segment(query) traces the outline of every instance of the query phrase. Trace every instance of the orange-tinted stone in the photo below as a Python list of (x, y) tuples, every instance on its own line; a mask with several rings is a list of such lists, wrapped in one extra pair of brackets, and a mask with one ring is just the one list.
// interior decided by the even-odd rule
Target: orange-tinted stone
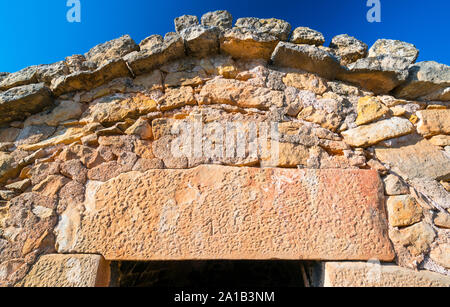
[(387, 234), (387, 222), (383, 204), (383, 191), (381, 182), (375, 170), (330, 170), (237, 168), (220, 166), (201, 166), (190, 170), (151, 170), (145, 173), (135, 172), (124, 174), (107, 182), (88, 185), (86, 193), (85, 211), (80, 215), (72, 210), (63, 214), (57, 233), (58, 252), (102, 254), (107, 260), (248, 259), (298, 259), (335, 260), (365, 260), (375, 258), (389, 262), (395, 257)]

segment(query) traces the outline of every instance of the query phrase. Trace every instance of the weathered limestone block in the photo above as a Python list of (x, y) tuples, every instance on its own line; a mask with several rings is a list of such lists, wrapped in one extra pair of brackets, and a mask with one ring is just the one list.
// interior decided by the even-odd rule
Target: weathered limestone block
[(352, 146), (357, 147), (366, 147), (375, 144), (379, 143), (381, 141), (397, 137), (411, 133), (414, 131), (414, 127), (409, 120), (403, 118), (395, 117), (390, 119), (379, 121), (371, 124), (360, 126), (359, 127), (342, 132), (345, 142)]
[(150, 72), (156, 68), (170, 61), (185, 57), (185, 48), (183, 39), (178, 34), (172, 33), (167, 33), (163, 41), (162, 39), (152, 39), (147, 42), (145, 47), (139, 52), (133, 52), (125, 56), (124, 59), (128, 64), (135, 75), (139, 75)]
[(279, 41), (276, 37), (265, 33), (259, 33), (240, 28), (235, 28), (226, 30), (220, 40), (220, 49), (221, 53), (229, 55), (237, 59), (259, 59), (270, 60), (272, 53)]
[(121, 37), (98, 45), (94, 47), (88, 52), (85, 55), (86, 60), (94, 63), (99, 67), (107, 63), (111, 60), (115, 59), (119, 59), (131, 52), (140, 50), (139, 47), (129, 35), (125, 35)]
[(388, 215), (389, 221), (391, 226), (396, 227), (400, 227), (409, 226), (415, 223), (420, 222), (423, 216), (422, 209), (416, 201), (411, 195), (402, 195), (398, 196), (392, 196), (387, 199), (387, 205)]
[(184, 30), (190, 27), (196, 26), (200, 24), (199, 23), (197, 16), (191, 15), (183, 15), (183, 16), (176, 17), (174, 21), (175, 27), (176, 32), (179, 34)]
[(424, 178), (429, 178), (439, 180), (446, 180), (450, 179), (450, 158), (446, 155), (437, 147), (432, 145), (426, 140), (414, 135), (397, 139), (393, 141), (390, 147), (377, 146), (375, 150), (375, 154), (378, 159), (385, 164), (390, 166), (393, 170), (405, 179)]
[(219, 51), (219, 40), (220, 32), (219, 28), (215, 27), (206, 26), (200, 25), (189, 27), (180, 32), (181, 37), (184, 39), (186, 50), (186, 54), (190, 56), (202, 58), (211, 55), (217, 54)]
[(321, 46), (325, 43), (325, 39), (322, 33), (319, 32), (314, 30), (307, 27), (297, 27), (293, 32), (290, 39), (290, 42), (296, 44), (306, 44), (310, 45)]
[(446, 146), (450, 146), (450, 135), (436, 135), (429, 139), (430, 143), (436, 146), (440, 146), (444, 147)]
[(117, 78), (131, 76), (130, 72), (125, 61), (121, 58), (108, 61), (94, 71), (86, 71), (78, 72), (65, 76), (60, 77), (52, 81), (51, 89), (56, 96), (75, 91), (79, 91), (83, 90), (87, 91), (100, 86), (112, 80)]
[(325, 264), (324, 281), (324, 287), (450, 287), (450, 277), (436, 273), (427, 271), (416, 271), (389, 264), (380, 264), (361, 262), (328, 262)]
[(426, 62), (421, 62), (411, 65), (409, 69), (409, 75), (406, 81), (406, 83), (398, 87), (394, 92), (395, 96), (401, 98), (413, 100), (415, 99), (422, 100), (427, 100), (450, 101), (450, 66), (449, 66), (432, 61), (424, 61)]
[(73, 119), (79, 118), (83, 111), (83, 104), (73, 101), (65, 100), (67, 101), (60, 101), (58, 105), (49, 112), (44, 112), (28, 117), (24, 124), (25, 127), (32, 126), (46, 125), (51, 126), (58, 126), (62, 122)]
[(389, 196), (398, 195), (409, 194), (409, 189), (407, 185), (397, 176), (392, 174), (390, 174), (384, 178), (385, 191), (386, 195), (391, 195)]
[(110, 273), (109, 262), (105, 260), (102, 256), (96, 255), (67, 255), (51, 254), (42, 256), (39, 259), (33, 266), (30, 271), (22, 281), (16, 286), (23, 287), (109, 287)]
[(222, 30), (229, 29), (231, 29), (233, 25), (233, 18), (231, 14), (227, 11), (225, 10), (218, 10), (220, 11), (209, 12), (203, 15), (201, 19), (201, 21), (202, 25), (207, 26), (212, 26), (217, 27)]
[(215, 78), (204, 85), (198, 97), (199, 104), (225, 104), (236, 105), (240, 107), (251, 108), (257, 108), (268, 109), (272, 106), (282, 107), (284, 103), (284, 94), (280, 91), (275, 91), (265, 88), (253, 86), (245, 82), (229, 79)]
[(17, 72), (9, 74), (5, 77), (3, 79), (0, 83), (0, 91), (5, 91), (11, 88), (30, 84), (35, 83), (37, 83), (37, 75), (38, 71), (37, 66), (31, 66), (23, 69)]
[(390, 110), (379, 101), (376, 97), (366, 96), (359, 99), (357, 107), (358, 116), (355, 123), (359, 126), (372, 122), (381, 118), (386, 115)]
[(430, 258), (434, 261), (440, 265), (441, 265), (447, 269), (450, 269), (450, 244), (441, 244), (433, 249), (430, 253)]
[(416, 114), (419, 120), (417, 127), (417, 132), (425, 137), (429, 137), (434, 135), (443, 134), (450, 134), (450, 109), (444, 109), (440, 110), (428, 110), (418, 111)]
[(369, 50), (368, 57), (376, 57), (382, 55), (388, 55), (396, 57), (400, 57), (405, 58), (409, 60), (411, 64), (415, 62), (419, 54), (419, 50), (412, 44), (404, 42), (398, 40), (384, 39), (378, 39), (374, 44)]
[(0, 92), (0, 112), (2, 115), (0, 119), (0, 124), (6, 123), (11, 121), (23, 119), (25, 116), (40, 112), (46, 107), (51, 105), (53, 103), (52, 92), (42, 83), (27, 85), (13, 88), (4, 92)]
[(189, 170), (152, 170), (145, 173), (130, 172), (87, 191), (88, 198), (83, 214), (72, 211), (64, 213), (57, 230), (59, 252), (98, 253), (111, 260), (249, 259), (365, 259), (376, 258), (390, 262), (394, 257), (387, 234), (387, 223), (384, 209), (381, 183), (376, 171), (360, 170), (301, 170), (242, 168), (216, 166), (202, 166)]
[(444, 186), (437, 181), (429, 178), (415, 178), (410, 181), (412, 186), (415, 190), (423, 195), (427, 197), (427, 202), (431, 201), (434, 206), (440, 208), (450, 209), (450, 194), (445, 190)]
[(396, 57), (382, 55), (377, 57), (363, 58), (349, 65), (347, 71), (342, 71), (337, 77), (338, 79), (356, 84), (377, 94), (384, 94), (388, 93), (406, 80), (408, 76), (408, 67), (410, 63), (406, 58)]
[(310, 72), (315, 73), (325, 78), (332, 80), (342, 68), (336, 58), (329, 52), (322, 50), (315, 46), (307, 45), (298, 45), (284, 42), (280, 42), (275, 49), (272, 55), (272, 60), (275, 65), (301, 69)]
[(239, 18), (236, 22), (235, 27), (248, 30), (263, 34), (268, 34), (274, 36), (278, 38), (278, 40), (284, 41), (288, 40), (291, 29), (291, 25), (287, 22), (283, 20), (273, 18), (267, 19), (262, 19), (251, 17), (246, 18)]
[(428, 252), (430, 249), (430, 247), (436, 237), (436, 233), (432, 226), (426, 222), (422, 221), (411, 226), (405, 228), (397, 229), (391, 229), (389, 235), (396, 250), (396, 254), (400, 257), (402, 256), (401, 249), (406, 248), (409, 253), (413, 256), (422, 256), (422, 254)]
[(356, 61), (366, 56), (368, 47), (366, 44), (359, 40), (346, 34), (341, 34), (343, 35), (338, 35), (333, 38), (330, 44), (330, 48), (332, 48), (336, 54), (340, 57), (342, 65), (347, 65)]

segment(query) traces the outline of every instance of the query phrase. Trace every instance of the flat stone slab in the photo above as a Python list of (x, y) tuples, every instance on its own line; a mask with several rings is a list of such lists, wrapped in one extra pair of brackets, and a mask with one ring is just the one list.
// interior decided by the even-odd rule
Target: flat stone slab
[(26, 287), (105, 287), (109, 286), (110, 274), (109, 262), (105, 261), (104, 257), (97, 255), (67, 255), (53, 254), (41, 256), (23, 280), (19, 284), (19, 286)]
[(450, 287), (450, 277), (429, 271), (416, 271), (394, 265), (359, 262), (329, 262), (325, 264), (324, 287)]
[(133, 172), (121, 175), (103, 184), (90, 181), (87, 185), (85, 211), (81, 212), (74, 208), (69, 208), (61, 217), (61, 221), (56, 230), (58, 251), (64, 253), (99, 253), (109, 260), (202, 260), (269, 259), (364, 260), (375, 258), (389, 262), (395, 257), (387, 233), (387, 223), (382, 185), (377, 172), (373, 170), (327, 170), (252, 168), (239, 168), (207, 165), (187, 170), (152, 170), (145, 173)]

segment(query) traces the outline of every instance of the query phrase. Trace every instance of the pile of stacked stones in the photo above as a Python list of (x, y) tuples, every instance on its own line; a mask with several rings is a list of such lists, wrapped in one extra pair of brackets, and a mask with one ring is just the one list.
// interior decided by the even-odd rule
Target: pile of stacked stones
[[(419, 52), (412, 44), (381, 38), (369, 49), (366, 44), (346, 34), (334, 37), (328, 47), (324, 47), (325, 38), (321, 33), (303, 26), (293, 30), (288, 22), (277, 19), (239, 18), (233, 26), (233, 18), (226, 10), (206, 13), (199, 23), (198, 17), (185, 15), (175, 19), (175, 32), (147, 37), (138, 46), (128, 35), (94, 47), (84, 55), (74, 55), (54, 64), (31, 66), (15, 73), (0, 73), (0, 286), (29, 285), (36, 281), (36, 262), (50, 255), (56, 257), (73, 251), (68, 243), (80, 224), (72, 220), (82, 218), (88, 208), (89, 186), (109, 181), (127, 172), (145, 172), (156, 169), (190, 169), (207, 164), (241, 167), (260, 167), (264, 161), (262, 156), (228, 157), (177, 157), (172, 153), (170, 144), (174, 139), (172, 128), (180, 123), (198, 119), (202, 124), (226, 122), (256, 123), (277, 122), (279, 131), (279, 154), (273, 166), (281, 168), (328, 169), (375, 169), (384, 182), (388, 223), (385, 227), (395, 252), (394, 262), (399, 266), (413, 270), (433, 271), (443, 278), (441, 282), (449, 284), (450, 257), (450, 67), (436, 62), (416, 62)], [(213, 132), (204, 129), (202, 139), (214, 138)]]

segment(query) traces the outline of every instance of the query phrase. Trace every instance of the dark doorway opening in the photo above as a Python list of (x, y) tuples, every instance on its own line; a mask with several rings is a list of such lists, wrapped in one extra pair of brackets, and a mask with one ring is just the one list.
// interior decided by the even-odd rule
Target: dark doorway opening
[(175, 261), (129, 262), (125, 261), (119, 262), (112, 262), (111, 266), (112, 272), (112, 279), (111, 286), (116, 287), (221, 287), (227, 288), (231, 287), (235, 288), (242, 287), (303, 287), (309, 285), (308, 276), (305, 263), (300, 261), (222, 261)]

